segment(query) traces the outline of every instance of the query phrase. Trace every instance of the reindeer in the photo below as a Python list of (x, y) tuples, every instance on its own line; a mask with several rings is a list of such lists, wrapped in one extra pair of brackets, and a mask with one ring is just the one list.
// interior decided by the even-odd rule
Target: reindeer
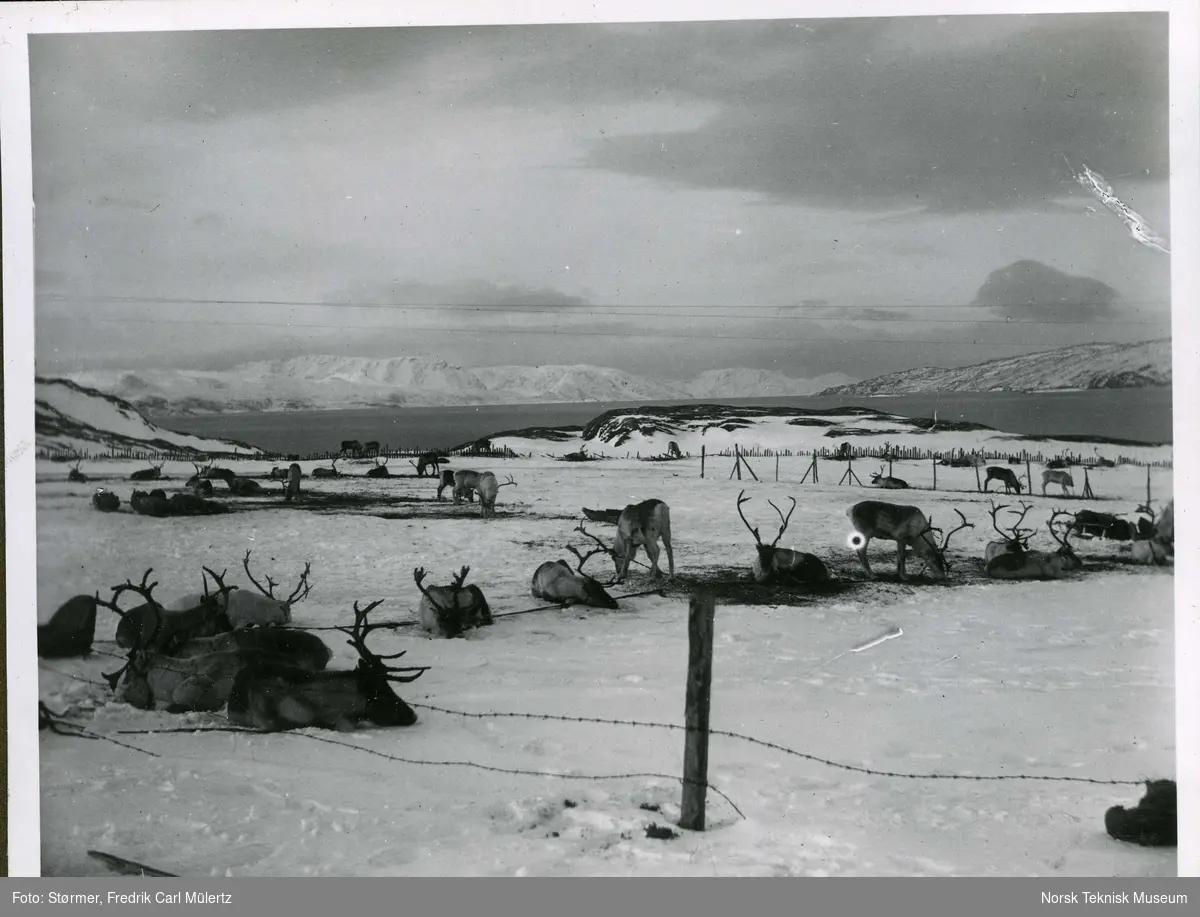
[(174, 493), (167, 501), (167, 514), (171, 516), (186, 516), (219, 514), (228, 512), (227, 508), (219, 503), (204, 498), (195, 493)]
[(212, 467), (213, 459), (210, 458), (208, 462), (203, 465), (193, 460), (194, 474), (185, 481), (185, 486), (194, 487), (202, 480), (206, 480), (212, 476), (209, 473)]
[(369, 441), (363, 445), (363, 454), (369, 457), (374, 457), (378, 455), (380, 451), (380, 443), (377, 441)]
[(1023, 580), (1036, 579), (1061, 579), (1066, 573), (1080, 569), (1082, 562), (1069, 543), (1070, 525), (1060, 526), (1057, 521), (1059, 516), (1068, 516), (1072, 514), (1055, 510), (1047, 524), (1052, 538), (1060, 545), (1055, 552), (1029, 551), (1023, 542), (1021, 550), (1004, 551), (988, 559), (983, 572), (990, 578)]
[[(120, 699), (142, 709), (154, 709), (162, 705), (170, 712), (218, 710), (227, 703), (239, 672), (247, 666), (270, 663), (301, 667), (323, 667), (329, 659), (329, 652), (319, 639), (306, 634), (288, 634), (284, 639), (264, 632), (240, 638), (230, 638), (226, 635), (198, 639), (192, 634), (165, 644), (157, 634), (149, 644), (140, 640), (131, 647), (125, 666), (104, 676)], [(126, 589), (139, 592), (149, 605), (154, 601), (144, 576), (142, 587), (130, 582), (114, 588), (112, 600), (104, 601), (96, 597), (97, 603), (121, 615), (123, 624), (128, 614), (117, 605), (117, 598)], [(229, 590), (215, 573), (206, 569), (221, 584), (218, 592), (203, 603), (211, 614), (220, 596)]]
[(199, 497), (206, 497), (214, 495), (213, 486), (211, 480), (203, 479), (199, 479), (190, 485), (192, 490), (193, 494)]
[(441, 502), (443, 489), (450, 487), (453, 495), (455, 487), (455, 472), (450, 469), (443, 469), (440, 473), (439, 485), (437, 491), (437, 500)]
[(161, 518), (170, 515), (169, 505), (165, 492), (161, 489), (155, 489), (148, 492), (134, 490), (130, 498), (130, 507), (138, 514)]
[(231, 494), (241, 497), (258, 496), (262, 494), (262, 486), (258, 481), (248, 478), (232, 475), (225, 480)]
[(273, 466), (269, 475), (270, 480), (275, 481), (286, 481), (288, 477), (288, 470), (279, 466)]
[(1139, 519), (1138, 528), (1138, 538), (1132, 543), (1132, 558), (1136, 563), (1145, 564), (1165, 565), (1173, 554), (1173, 501), (1170, 501), (1158, 517), (1149, 504), (1138, 507), (1138, 511), (1149, 517)]
[(595, 542), (597, 546), (584, 555), (573, 545), (568, 545), (568, 549), (577, 559), (577, 568), (574, 572), (564, 560), (542, 563), (534, 573), (531, 586), (532, 597), (565, 606), (578, 604), (613, 609), (618, 607), (617, 601), (605, 590), (598, 581), (583, 572), (583, 567), (592, 556), (610, 553), (610, 549), (599, 537), (587, 532), (582, 521), (575, 529)]
[(162, 479), (162, 467), (166, 462), (155, 465), (150, 461), (150, 468), (133, 472), (130, 476), (130, 481), (143, 481), (158, 480)]
[(666, 550), (669, 564), (668, 582), (674, 579), (674, 565), (671, 538), (669, 508), (662, 500), (650, 499), (640, 503), (627, 505), (622, 511), (617, 524), (617, 531), (612, 553), (617, 576), (610, 585), (622, 583), (639, 546), (644, 546), (651, 563), (652, 575), (656, 578), (661, 577), (658, 561), (660, 553), (657, 543), (660, 538)]
[(1070, 460), (1064, 457), (1060, 457), (1049, 460), (1046, 464), (1049, 469), (1059, 470), (1068, 468), (1070, 464)]
[(990, 481), (997, 480), (1004, 484), (1006, 494), (1014, 492), (1019, 495), (1023, 492), (1022, 486), (1016, 475), (1010, 468), (998, 466), (989, 466), (986, 470), (986, 476), (983, 489), (987, 493)]
[(473, 502), (473, 492), (478, 489), (481, 473), (470, 470), (461, 469), (453, 472), (454, 485), (453, 490), (453, 503), (458, 504), (463, 496), (467, 497), (469, 501)]
[(429, 470), (433, 476), (439, 476), (440, 472), (440, 465), (448, 463), (448, 458), (435, 450), (422, 453), (419, 455), (415, 463), (410, 460), (410, 464), (413, 464), (417, 471), (418, 477), (425, 477)]
[(681, 458), (682, 454), (678, 443), (674, 441), (668, 442), (667, 455), (671, 458)]
[(480, 500), (481, 515), (485, 517), (495, 516), (495, 503), (499, 488), (505, 486), (517, 486), (511, 475), (505, 483), (498, 483), (493, 473), (484, 471), (480, 476), (477, 488)]
[(764, 583), (777, 578), (785, 578), (807, 583), (826, 582), (831, 578), (827, 567), (819, 558), (812, 554), (776, 547), (787, 527), (797, 502), (791, 497), (792, 505), (786, 517), (772, 501), (767, 501), (780, 517), (781, 523), (777, 536), (769, 546), (762, 543), (757, 527), (751, 527), (742, 511), (742, 504), (749, 501), (743, 489), (737, 500), (737, 511), (743, 522), (755, 538), (757, 555), (753, 565), (753, 574), (756, 582)]
[(142, 604), (127, 611), (118, 611), (121, 618), (116, 630), (115, 641), (119, 647), (130, 649), (137, 648), (155, 652), (171, 650), (192, 637), (207, 637), (232, 630), (232, 626), (222, 607), (224, 595), (237, 587), (224, 585), (223, 574), (218, 576), (206, 567), (203, 572), (213, 576), (220, 589), (214, 594), (209, 594), (205, 578), (205, 591), (199, 602), (175, 609), (168, 609), (152, 597), (152, 592), (158, 583), (147, 583), (153, 567), (146, 571), (139, 586), (128, 580), (123, 586), (113, 588), (112, 604), (126, 591), (132, 591), (147, 600)]
[[(306, 598), (311, 590), (308, 579), (312, 565), (307, 561), (295, 588), (285, 600), (274, 595), (274, 589), (279, 585), (270, 576), (266, 575), (267, 589), (263, 587), (252, 574), (250, 566), (251, 550), (247, 550), (242, 562), (246, 575), (258, 592), (249, 592), (234, 586), (217, 598), (218, 606), (232, 629), (257, 628), (289, 624), (292, 619), (291, 611), (293, 606)], [(166, 607), (168, 612), (190, 608), (200, 603), (204, 597), (200, 594), (188, 594), (171, 601)]]
[(37, 627), (37, 655), (42, 658), (64, 658), (88, 655), (94, 639), (97, 605), (93, 595), (77, 595), (68, 600), (58, 608), (47, 623)]
[(1109, 513), (1082, 509), (1075, 513), (1072, 528), (1080, 537), (1091, 539), (1097, 537), (1105, 539), (1124, 541), (1135, 539), (1138, 533), (1138, 526), (1128, 520)]
[(404, 656), (406, 651), (380, 656), (366, 648), (366, 638), (374, 630), (388, 625), (367, 623), (368, 614), (383, 603), (381, 599), (362, 609), (354, 602), (354, 625), (335, 628), (350, 637), (349, 644), (358, 652), (359, 660), (354, 670), (315, 671), (270, 662), (247, 665), (235, 677), (228, 703), (228, 717), (236, 724), (268, 731), (313, 727), (350, 731), (365, 721), (380, 726), (408, 726), (417, 722), (416, 713), (392, 690), (391, 683), (409, 683), (420, 677), (429, 667), (395, 667), (386, 665), (387, 661)]
[(1032, 504), (1021, 503), (1021, 510), (1016, 521), (1006, 530), (1000, 527), (997, 519), (999, 511), (1007, 508), (1006, 504), (998, 506), (990, 500), (991, 507), (989, 511), (994, 529), (1004, 540), (989, 542), (985, 548), (985, 564), (1001, 554), (1022, 554), (1028, 552), (1028, 540), (1037, 530), (1020, 528), (1026, 514), (1033, 508)]
[(291, 503), (299, 497), (302, 470), (298, 463), (293, 462), (289, 465), (287, 482), (285, 486), (285, 503)]
[(332, 657), (332, 650), (316, 635), (304, 631), (278, 627), (241, 629), (206, 637), (191, 638), (180, 646), (171, 654), (173, 658), (181, 659), (229, 651), (256, 651), (286, 657), (302, 668), (317, 670), (324, 669)]
[(313, 469), (312, 474), (313, 478), (327, 478), (340, 477), (340, 472), (336, 469), (337, 456), (331, 459), (331, 468), (318, 467)]
[(909, 489), (910, 485), (905, 481), (895, 477), (885, 476), (883, 466), (880, 466), (879, 472), (871, 474), (871, 482), (873, 486), (885, 489)]
[(368, 470), (365, 476), (369, 478), (386, 478), (390, 476), (387, 466), (389, 459), (385, 458), (382, 464), (379, 461), (378, 457), (375, 457), (375, 466)]
[(361, 453), (363, 448), (361, 443), (356, 440), (346, 440), (341, 443), (340, 453), (344, 455), (348, 454), (354, 457), (358, 457)]
[(944, 579), (949, 567), (945, 554), (951, 537), (963, 528), (973, 527), (956, 508), (962, 524), (947, 535), (940, 546), (931, 534), (935, 529), (918, 507), (893, 504), (879, 501), (863, 501), (851, 507), (847, 514), (855, 531), (850, 542), (868, 576), (875, 579), (867, 557), (867, 548), (872, 538), (896, 541), (898, 546), (898, 576), (903, 581), (906, 576), (906, 548), (911, 545), (915, 555), (925, 562), (936, 579)]
[(102, 512), (114, 512), (118, 510), (121, 502), (118, 495), (104, 488), (98, 488), (91, 498), (91, 501), (94, 508)]
[(1050, 463), (1047, 468), (1042, 473), (1042, 496), (1046, 495), (1047, 486), (1052, 483), (1061, 485), (1064, 497), (1068, 492), (1068, 488), (1073, 489), (1075, 487), (1071, 474), (1067, 471), (1052, 467), (1054, 463)]
[(426, 588), (423, 584), (426, 573), (423, 568), (415, 568), (413, 575), (417, 586), (423, 597), (418, 609), (418, 619), (423, 629), (436, 636), (453, 638), (472, 628), (492, 625), (493, 619), (487, 601), (479, 587), (463, 585), (470, 570), (469, 566), (463, 566), (450, 586), (434, 586)]
[(79, 469), (83, 458), (78, 458), (68, 472), (68, 482), (79, 483), (87, 483), (90, 479)]

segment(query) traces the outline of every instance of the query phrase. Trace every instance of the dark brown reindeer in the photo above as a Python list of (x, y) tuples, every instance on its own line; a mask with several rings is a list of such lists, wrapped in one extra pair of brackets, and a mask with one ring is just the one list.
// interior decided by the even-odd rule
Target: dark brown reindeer
[(469, 566), (463, 566), (450, 586), (423, 586), (426, 573), (423, 568), (415, 568), (413, 575), (417, 586), (423, 597), (418, 609), (418, 620), (425, 631), (434, 635), (449, 638), (459, 636), (467, 630), (493, 624), (493, 619), (485, 597), (479, 587), (463, 585), (470, 570)]
[(452, 489), (452, 495), (454, 494), (455, 484), (455, 472), (451, 469), (444, 469), (440, 472), (439, 485), (437, 491), (437, 500), (441, 502), (444, 489), (448, 487)]
[(935, 529), (919, 508), (876, 501), (863, 501), (851, 507), (847, 514), (855, 531), (850, 542), (868, 576), (875, 578), (867, 557), (867, 549), (872, 537), (897, 542), (898, 550), (897, 574), (902, 581), (906, 576), (906, 550), (910, 544), (915, 555), (926, 563), (935, 579), (944, 579), (949, 569), (946, 553), (951, 536), (964, 528), (973, 527), (956, 508), (962, 524), (946, 535), (940, 546), (933, 535)]
[(409, 461), (416, 469), (418, 477), (425, 477), (428, 473), (436, 477), (441, 475), (440, 465), (449, 463), (449, 458), (435, 451), (429, 451), (419, 454), (416, 462)]
[(60, 606), (46, 624), (37, 626), (37, 655), (42, 658), (63, 658), (87, 655), (90, 651), (94, 638), (96, 618), (96, 598), (91, 595), (78, 595), (68, 600)]
[(148, 492), (134, 490), (129, 501), (131, 509), (138, 514), (161, 518), (169, 516), (170, 512), (169, 502), (163, 489), (155, 489)]
[(910, 485), (902, 479), (884, 475), (884, 469), (881, 465), (879, 472), (871, 473), (871, 485), (884, 489), (909, 489)]
[(291, 503), (299, 498), (302, 473), (301, 466), (294, 462), (289, 465), (287, 482), (284, 486), (285, 499), (285, 503)]
[(831, 578), (828, 569), (822, 560), (813, 554), (776, 547), (785, 532), (796, 505), (795, 498), (786, 517), (772, 501), (767, 501), (779, 516), (781, 523), (778, 534), (770, 545), (762, 543), (758, 528), (750, 525), (742, 511), (742, 504), (749, 501), (743, 489), (737, 500), (737, 512), (756, 540), (756, 557), (753, 564), (753, 575), (756, 582), (765, 583), (774, 580), (790, 580), (807, 583), (826, 582)]
[(94, 508), (102, 512), (113, 512), (118, 511), (121, 501), (117, 494), (104, 488), (98, 488), (91, 498), (91, 501)]
[(68, 482), (79, 483), (89, 483), (89, 478), (79, 469), (83, 458), (78, 458), (68, 472)]
[(133, 472), (130, 476), (130, 481), (145, 481), (158, 480), (162, 479), (162, 468), (165, 462), (155, 465), (151, 461), (150, 468)]
[[(232, 626), (221, 607), (224, 595), (237, 587), (224, 585), (223, 574), (217, 575), (205, 567), (204, 572), (213, 577), (219, 588), (216, 593), (209, 594), (205, 578), (205, 591), (200, 602), (180, 609), (168, 609), (151, 596), (158, 583), (147, 583), (153, 567), (146, 571), (139, 586), (127, 580), (125, 584), (113, 588), (114, 595), (108, 603), (100, 603), (117, 612), (121, 618), (116, 630), (115, 641), (122, 648), (131, 649), (136, 647), (149, 651), (162, 651), (169, 650), (193, 637), (211, 636), (232, 630)], [(144, 603), (124, 612), (112, 607), (124, 592), (132, 592), (144, 599)]]
[(408, 726), (417, 722), (417, 715), (393, 690), (392, 683), (409, 683), (420, 677), (430, 667), (392, 667), (385, 663), (405, 655), (405, 651), (386, 655), (375, 654), (365, 646), (368, 635), (385, 624), (374, 625), (367, 623), (367, 616), (383, 602), (378, 600), (362, 609), (354, 602), (354, 626), (335, 628), (351, 637), (347, 642), (358, 652), (359, 660), (354, 670), (313, 671), (275, 663), (252, 664), (244, 667), (236, 676), (228, 702), (228, 718), (236, 724), (268, 731), (313, 727), (350, 731), (366, 721), (378, 726)]
[[(255, 630), (201, 637), (191, 633), (173, 632), (167, 640), (160, 629), (131, 647), (123, 668), (104, 676), (120, 699), (142, 709), (166, 708), (168, 712), (219, 710), (227, 703), (239, 672), (246, 666), (267, 663), (321, 669), (332, 655), (320, 639), (312, 635), (278, 630)], [(151, 592), (155, 584), (146, 584), (149, 570), (139, 587), (130, 581), (114, 589), (112, 600), (96, 602), (122, 616), (122, 624), (132, 612), (124, 612), (116, 602), (125, 590), (141, 594), (147, 606), (156, 607)], [(220, 584), (217, 592), (206, 597), (199, 609), (204, 613), (217, 616), (221, 600), (230, 590), (212, 570), (204, 569)]]
[(368, 470), (365, 476), (369, 478), (387, 478), (391, 476), (387, 466), (389, 459), (385, 457), (384, 461), (380, 463), (378, 457), (375, 457), (375, 466)]
[(1014, 492), (1019, 495), (1023, 493), (1023, 488), (1015, 473), (1010, 468), (999, 466), (989, 466), (986, 470), (986, 476), (983, 489), (987, 493), (990, 482), (994, 480), (1000, 481), (1004, 485), (1006, 494)]

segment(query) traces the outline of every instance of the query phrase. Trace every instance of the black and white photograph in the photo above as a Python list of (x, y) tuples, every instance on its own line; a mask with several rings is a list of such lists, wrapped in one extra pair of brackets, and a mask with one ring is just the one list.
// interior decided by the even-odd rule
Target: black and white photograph
[[(204, 3), (180, 2), (28, 30), (26, 147), (9, 108), (5, 144), (5, 416), (28, 419), (29, 441), (6, 421), (8, 636), (10, 729), (37, 743), (24, 758), (36, 804), (31, 874), (49, 876), (903, 876), (1168, 877), (1183, 871), (1177, 781), (1197, 760), (1179, 747), (1177, 679), (1175, 512), (1177, 410), (1174, 373), (1195, 300), (1172, 253), (1196, 240), (1191, 158), (1172, 142), (1197, 122), (1174, 111), (1175, 5), (981, 7), (909, 16), (902, 5), (716, 4), (702, 16), (677, 3), (600, 12), (579, 2), (409, 15), (385, 5), (264, 5), (204, 19)], [(33, 243), (25, 262), (9, 255), (13, 230)]]

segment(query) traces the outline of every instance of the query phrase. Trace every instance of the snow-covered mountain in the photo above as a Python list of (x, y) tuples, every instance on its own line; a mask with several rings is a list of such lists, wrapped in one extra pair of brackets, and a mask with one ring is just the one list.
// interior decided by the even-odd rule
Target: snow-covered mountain
[(432, 358), (400, 357), (387, 359), (310, 355), (289, 359), (249, 363), (218, 372), (165, 369), (79, 372), (69, 377), (79, 384), (108, 392), (145, 410), (167, 413), (206, 413), (335, 409), (387, 405), (421, 406), (702, 399), (810, 394), (827, 385), (850, 380), (840, 374), (812, 379), (793, 379), (773, 371), (730, 369), (708, 371), (689, 381), (660, 379), (592, 365), (504, 366), (465, 368)]
[(61, 450), (79, 454), (107, 452), (112, 449), (133, 449), (162, 452), (187, 452), (199, 454), (222, 455), (228, 454), (257, 455), (261, 451), (246, 444), (200, 437), (168, 430), (151, 423), (129, 402), (76, 384), (69, 380), (36, 378), (35, 383), (35, 436), (38, 449)]
[(820, 395), (894, 395), (933, 392), (1040, 391), (1169, 386), (1172, 380), (1171, 341), (1165, 339), (1131, 344), (1096, 344), (1080, 345), (950, 369), (922, 368), (887, 374), (860, 382), (827, 388)]

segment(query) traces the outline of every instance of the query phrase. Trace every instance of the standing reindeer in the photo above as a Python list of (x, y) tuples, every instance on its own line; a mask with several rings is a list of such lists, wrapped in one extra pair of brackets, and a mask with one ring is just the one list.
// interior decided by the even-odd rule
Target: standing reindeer
[(81, 483), (87, 483), (90, 479), (79, 469), (83, 458), (78, 458), (68, 472), (68, 482)]
[(742, 511), (742, 504), (749, 501), (743, 489), (737, 500), (737, 511), (743, 522), (755, 538), (757, 555), (753, 565), (753, 574), (756, 582), (763, 583), (776, 579), (789, 579), (805, 583), (826, 582), (831, 578), (827, 567), (816, 555), (778, 547), (778, 543), (785, 532), (797, 502), (791, 497), (792, 505), (786, 517), (772, 501), (767, 501), (780, 517), (781, 523), (777, 536), (769, 546), (762, 543), (757, 527), (751, 527)]
[(285, 486), (285, 503), (291, 503), (299, 497), (302, 472), (300, 465), (294, 462), (289, 465), (287, 482)]
[(1006, 494), (1013, 492), (1019, 495), (1023, 492), (1022, 486), (1016, 475), (1010, 468), (998, 466), (989, 466), (986, 470), (986, 476), (983, 488), (984, 492), (988, 492), (988, 487), (991, 481), (997, 480), (1004, 484)]
[(493, 473), (485, 472), (480, 475), (477, 488), (479, 495), (482, 516), (486, 517), (495, 516), (495, 503), (499, 488), (505, 486), (516, 486), (511, 474), (504, 483), (498, 483)]
[(452, 495), (454, 494), (455, 486), (455, 472), (450, 469), (444, 469), (440, 472), (439, 485), (437, 491), (437, 500), (441, 502), (443, 490), (448, 487), (452, 489)]
[(461, 469), (453, 472), (453, 503), (458, 504), (463, 496), (467, 497), (469, 501), (473, 502), (473, 492), (478, 489), (481, 473), (471, 470)]
[(471, 568), (465, 565), (455, 577), (452, 586), (435, 586), (426, 588), (423, 584), (426, 574), (424, 568), (416, 568), (413, 575), (417, 586), (423, 597), (418, 610), (418, 618), (424, 630), (436, 636), (453, 638), (472, 628), (492, 625), (493, 621), (490, 609), (482, 592), (476, 585), (462, 586)]
[(618, 520), (616, 536), (612, 552), (616, 573), (612, 586), (623, 582), (639, 546), (644, 546), (651, 563), (652, 574), (656, 579), (662, 575), (658, 565), (660, 553), (657, 542), (661, 539), (666, 550), (669, 564), (668, 581), (673, 580), (674, 574), (673, 550), (671, 540), (669, 506), (659, 499), (650, 499), (640, 503), (627, 505), (622, 511)]
[(350, 731), (365, 721), (380, 726), (408, 726), (417, 722), (417, 715), (392, 689), (392, 683), (409, 683), (420, 677), (430, 667), (392, 667), (385, 663), (405, 655), (405, 651), (380, 656), (367, 648), (365, 639), (374, 630), (388, 625), (367, 623), (367, 616), (383, 602), (379, 599), (362, 609), (354, 602), (354, 625), (335, 628), (351, 637), (347, 642), (358, 652), (359, 660), (354, 670), (312, 671), (289, 665), (267, 662), (245, 665), (235, 677), (228, 703), (228, 718), (236, 724), (268, 731), (313, 727)]
[(872, 485), (884, 489), (909, 489), (910, 485), (904, 480), (894, 477), (884, 475), (884, 469), (882, 465), (878, 473), (872, 473), (871, 478)]
[(847, 514), (855, 531), (850, 542), (868, 576), (875, 578), (867, 557), (867, 548), (872, 538), (896, 541), (898, 548), (898, 576), (903, 581), (906, 576), (906, 549), (911, 544), (914, 554), (928, 565), (935, 579), (943, 579), (949, 570), (945, 555), (951, 537), (963, 528), (974, 527), (955, 509), (963, 523), (946, 535), (943, 543), (939, 546), (932, 534), (935, 529), (918, 507), (897, 505), (879, 501), (863, 501), (851, 507)]
[(382, 464), (379, 461), (378, 457), (374, 457), (375, 466), (368, 470), (365, 476), (369, 478), (386, 478), (390, 476), (387, 466), (389, 459), (385, 458)]
[(162, 467), (166, 462), (155, 465), (151, 461), (150, 468), (133, 472), (130, 477), (130, 481), (143, 481), (158, 480), (162, 479)]
[(1042, 472), (1042, 496), (1046, 495), (1047, 486), (1052, 483), (1061, 485), (1064, 496), (1068, 494), (1068, 488), (1073, 489), (1074, 483), (1071, 474), (1067, 471), (1060, 468), (1049, 467)]

